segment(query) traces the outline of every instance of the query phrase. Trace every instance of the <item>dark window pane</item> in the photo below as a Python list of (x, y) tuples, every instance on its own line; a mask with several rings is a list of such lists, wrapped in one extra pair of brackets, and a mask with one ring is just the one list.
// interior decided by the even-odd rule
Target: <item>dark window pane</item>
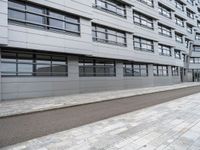
[(64, 21), (62, 21), (54, 19), (49, 19), (49, 23), (50, 27), (54, 27), (57, 28), (65, 30), (63, 29), (65, 29), (65, 25)]
[(25, 20), (25, 13), (23, 12), (12, 10), (9, 9), (8, 14), (9, 19), (14, 19), (21, 20)]
[(8, 72), (16, 73), (17, 72), (16, 69), (16, 64), (14, 63), (6, 63), (2, 62), (1, 65), (1, 71), (5, 73), (10, 73)]
[(36, 68), (36, 75), (39, 76), (50, 76), (51, 68), (51, 66), (47, 65), (38, 65), (37, 63)]
[(29, 21), (33, 23), (42, 24), (44, 24), (44, 17), (38, 15), (27, 13), (27, 21)]
[(31, 54), (18, 54), (18, 62), (31, 63), (33, 63), (33, 55)]
[(33, 64), (18, 64), (18, 75), (32, 75), (33, 69)]
[(1, 56), (2, 57), (1, 60), (2, 61), (12, 62), (16, 62), (16, 53), (3, 52)]
[(8, 4), (9, 8), (14, 8), (22, 10), (25, 10), (25, 5), (26, 4), (15, 1), (8, 1)]
[(52, 68), (52, 75), (54, 75), (54, 76), (56, 75), (60, 76), (58, 75), (67, 75), (67, 67), (63, 65), (53, 65)]
[(37, 58), (36, 62), (39, 63), (50, 64), (51, 62), (51, 57), (46, 55), (36, 55), (36, 60)]

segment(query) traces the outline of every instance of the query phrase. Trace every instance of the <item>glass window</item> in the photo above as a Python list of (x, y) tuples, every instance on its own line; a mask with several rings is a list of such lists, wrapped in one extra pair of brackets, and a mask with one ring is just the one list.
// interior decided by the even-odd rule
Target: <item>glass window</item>
[(154, 7), (153, 0), (137, 0), (151, 7)]
[(97, 76), (101, 77), (106, 76), (114, 76), (116, 75), (115, 68), (115, 62), (112, 60), (99, 59), (91, 58), (79, 58), (79, 75), (82, 77)]
[(175, 20), (177, 25), (183, 27), (184, 27), (184, 20), (182, 18), (175, 16)]
[(173, 66), (171, 67), (172, 71), (172, 76), (179, 76), (179, 68), (177, 66)]
[(9, 0), (8, 13), (9, 13), (8, 18), (11, 23), (19, 23), (31, 26), (32, 27), (39, 27), (48, 30), (60, 31), (75, 34), (80, 34), (80, 28), (79, 17), (78, 17), (68, 14), (62, 12), (58, 12), (48, 8), (36, 5), (32, 5), (32, 3), (26, 1), (22, 3), (22, 2), (11, 0)]
[(113, 44), (121, 46), (126, 46), (126, 36), (125, 32), (120, 31), (106, 27), (101, 26), (99, 25), (93, 24), (92, 30), (93, 34), (92, 33), (93, 37), (93, 40), (96, 41), (107, 43)]
[(147, 17), (147, 16), (135, 11), (133, 11), (133, 22), (138, 25), (152, 29), (154, 29), (153, 24), (153, 19), (149, 17)]
[(175, 33), (175, 40), (180, 43), (183, 43), (183, 38), (181, 34)]
[(134, 36), (133, 39), (133, 41), (134, 49), (138, 50), (142, 50), (150, 52), (154, 52), (154, 50), (153, 41), (151, 40), (146, 39), (139, 37)]
[(139, 64), (131, 62), (124, 62), (123, 67), (124, 72), (124, 76), (148, 76), (148, 68), (147, 64)]
[(153, 65), (155, 66), (152, 68), (154, 68), (153, 73), (154, 71), (154, 76), (168, 76), (168, 67), (166, 66)]
[(116, 1), (110, 0), (95, 0), (95, 7), (99, 9), (104, 10), (111, 13), (124, 17), (126, 17), (126, 12), (125, 5)]
[(161, 24), (158, 24), (158, 28), (159, 34), (170, 37), (172, 37), (172, 35), (171, 28), (165, 26)]
[(42, 54), (21, 52), (9, 51), (10, 52), (2, 50), (2, 57), (1, 61), (2, 65), (2, 76), (67, 76), (67, 58), (64, 56), (51, 56), (56, 54)]
[(162, 55), (167, 56), (171, 56), (171, 47), (169, 46), (164, 45), (160, 44), (159, 44), (158, 48), (159, 46), (159, 54)]
[(161, 15), (171, 19), (171, 10), (170, 9), (166, 7), (161, 4), (160, 3), (158, 9), (159, 7), (158, 11), (159, 9), (159, 14), (161, 14)]

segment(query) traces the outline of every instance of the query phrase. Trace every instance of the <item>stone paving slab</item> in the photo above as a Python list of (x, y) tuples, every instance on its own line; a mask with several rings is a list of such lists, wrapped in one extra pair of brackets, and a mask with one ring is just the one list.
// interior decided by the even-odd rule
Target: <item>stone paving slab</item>
[(181, 98), (172, 101), (136, 111), (111, 118), (65, 131), (53, 134), (21, 143), (11, 146), (3, 148), (2, 150), (56, 150), (54, 149), (63, 150), (200, 150), (200, 93)]
[(16, 115), (42, 111), (47, 110), (68, 107), (91, 103), (105, 101), (114, 99), (127, 97), (139, 95), (152, 93), (157, 92), (182, 88), (196, 86), (200, 85), (200, 83), (188, 82), (187, 83), (175, 84), (176, 85), (161, 86), (151, 87), (145, 88), (131, 89), (115, 91), (100, 92), (83, 94), (70, 95), (66, 96), (52, 97), (48, 97), (29, 99), (20, 100), (8, 101), (4, 101), (0, 102), (0, 118), (3, 117), (11, 116)]

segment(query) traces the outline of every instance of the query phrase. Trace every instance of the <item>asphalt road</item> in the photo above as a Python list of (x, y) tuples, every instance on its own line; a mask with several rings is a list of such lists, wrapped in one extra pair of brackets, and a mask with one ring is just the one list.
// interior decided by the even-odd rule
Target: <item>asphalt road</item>
[(38, 137), (44, 136), (53, 133), (69, 129), (90, 123), (122, 114), (137, 110), (143, 108), (162, 103), (176, 99), (182, 97), (196, 93), (200, 92), (200, 86), (194, 86), (196, 87), (191, 87), (161, 92), (130, 97), (101, 102), (90, 104), (72, 107), (51, 110), (47, 111), (28, 114), (10, 117), (0, 118), (0, 147), (2, 147), (21, 142)]

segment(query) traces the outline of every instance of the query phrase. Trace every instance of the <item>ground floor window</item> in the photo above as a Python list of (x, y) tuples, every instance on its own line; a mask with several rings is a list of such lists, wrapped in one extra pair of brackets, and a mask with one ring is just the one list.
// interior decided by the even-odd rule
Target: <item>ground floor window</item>
[(172, 76), (179, 76), (179, 68), (176, 66), (172, 66), (171, 68), (172, 72)]
[(168, 66), (155, 65), (154, 64), (153, 69), (154, 76), (168, 76)]
[(113, 60), (102, 59), (96, 58), (79, 58), (79, 76), (84, 77), (97, 76), (95, 77), (110, 76), (116, 76), (116, 72), (115, 61)]
[(40, 53), (16, 51), (3, 50), (1, 53), (1, 72), (2, 76), (67, 76), (68, 74), (67, 57), (62, 55), (52, 54), (48, 53)]
[(123, 64), (124, 76), (148, 76), (148, 68), (147, 64), (140, 64), (128, 62), (126, 62)]

